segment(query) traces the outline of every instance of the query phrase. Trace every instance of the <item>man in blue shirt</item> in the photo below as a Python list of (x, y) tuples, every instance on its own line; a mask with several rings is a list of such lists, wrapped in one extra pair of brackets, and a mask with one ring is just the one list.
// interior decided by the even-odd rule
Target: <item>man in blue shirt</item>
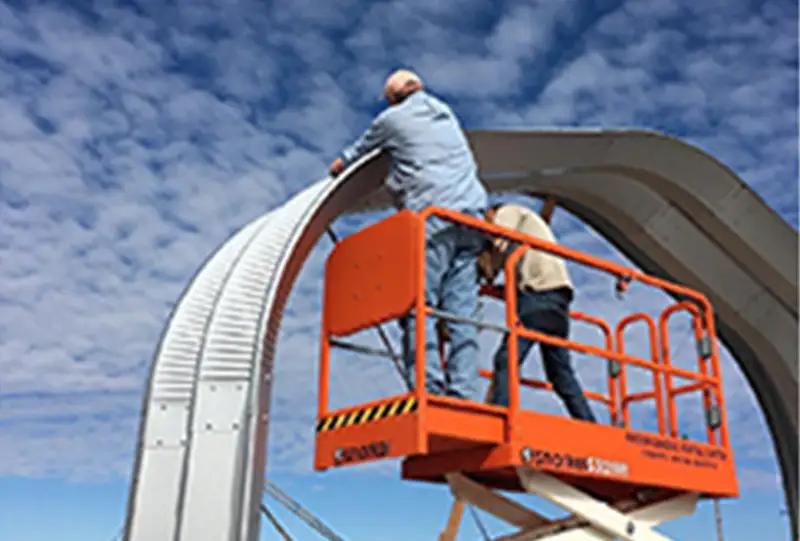
[[(488, 205), (488, 196), (477, 175), (477, 167), (467, 140), (455, 115), (450, 107), (424, 90), (422, 81), (415, 73), (399, 69), (387, 78), (383, 94), (390, 105), (376, 117), (369, 128), (332, 163), (330, 173), (335, 177), (368, 152), (379, 148), (391, 157), (390, 171), (385, 184), (397, 208), (416, 212), (435, 205), (481, 218)], [(482, 236), (478, 232), (432, 217), (426, 224), (426, 304), (459, 316), (476, 317), (478, 300), (476, 260), (482, 246)], [(477, 329), (471, 324), (447, 322), (450, 346), (444, 375), (437, 352), (435, 322), (429, 317), (426, 323), (426, 390), (433, 394), (443, 394), (477, 401)], [(412, 382), (414, 378), (415, 355), (413, 346), (415, 338), (413, 319), (403, 321), (406, 357), (405, 364)]]

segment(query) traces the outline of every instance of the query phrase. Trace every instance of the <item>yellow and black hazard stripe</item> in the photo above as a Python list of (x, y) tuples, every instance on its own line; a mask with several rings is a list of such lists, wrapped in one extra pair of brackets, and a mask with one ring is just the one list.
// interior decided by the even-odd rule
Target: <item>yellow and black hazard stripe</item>
[(352, 426), (356, 426), (365, 424), (383, 419), (409, 414), (415, 412), (417, 408), (417, 401), (416, 397), (403, 398), (375, 406), (360, 409), (341, 414), (333, 415), (324, 418), (317, 423), (316, 432), (326, 432)]

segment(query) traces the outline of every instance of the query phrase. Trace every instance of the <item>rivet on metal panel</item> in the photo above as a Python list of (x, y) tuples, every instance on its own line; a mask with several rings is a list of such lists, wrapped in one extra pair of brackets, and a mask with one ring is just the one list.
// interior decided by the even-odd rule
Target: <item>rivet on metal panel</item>
[(205, 428), (208, 430), (211, 430), (213, 427), (212, 422), (211, 424), (210, 422), (205, 424)]
[(532, 457), (532, 450), (528, 447), (524, 447), (521, 451), (521, 457), (524, 463), (528, 463), (531, 461)]
[(161, 439), (157, 439), (156, 441), (156, 445), (158, 446), (162, 446), (163, 444), (163, 440)]
[(167, 405), (163, 403), (161, 405), (160, 403), (160, 408), (163, 412), (164, 411), (167, 409)]
[(212, 385), (214, 384), (210, 385), (210, 390), (212, 391), (216, 391), (216, 385)]
[(237, 422), (233, 422), (231, 426), (232, 428), (232, 430), (238, 430), (239, 426), (239, 423)]
[(626, 526), (626, 533), (629, 535), (633, 535), (635, 531), (635, 526), (633, 522), (629, 521)]
[(237, 384), (235, 388), (236, 388), (237, 391), (239, 391), (243, 389), (243, 385), (241, 384)]

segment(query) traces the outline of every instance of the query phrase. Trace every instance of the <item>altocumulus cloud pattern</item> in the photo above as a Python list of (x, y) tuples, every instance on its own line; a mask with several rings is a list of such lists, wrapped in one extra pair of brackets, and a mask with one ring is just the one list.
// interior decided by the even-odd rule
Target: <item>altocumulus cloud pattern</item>
[[(566, 2), (254, 2), (95, 2), (6, 2), (0, 9), (0, 295), (0, 475), (66, 478), (75, 480), (124, 479), (129, 475), (143, 382), (161, 327), (186, 282), (209, 252), (250, 219), (282, 203), (321, 176), (334, 153), (362, 129), (376, 110), (382, 79), (391, 67), (411, 63), (433, 90), (450, 100), (468, 127), (645, 126), (683, 137), (729, 165), (796, 229), (797, 225), (797, 51), (796, 6), (787, 1), (752, 7), (745, 3), (672, 1)], [(321, 264), (330, 246), (322, 241), (304, 268), (290, 299), (278, 351), (269, 462), (270, 470), (308, 474), (313, 419), (314, 359), (308, 351), (317, 334)], [(771, 444), (749, 389), (731, 362), (726, 364), (728, 403), (742, 482), (748, 490), (776, 490), (779, 484)], [(339, 371), (333, 397), (354, 401), (396, 390), (389, 367), (355, 359)], [(620, 256), (570, 216), (558, 213), (554, 227), (565, 245), (619, 260)], [(574, 269), (582, 291), (579, 309), (612, 317), (619, 310), (608, 287)], [(336, 228), (344, 235), (375, 217), (342, 219)], [(593, 371), (581, 371), (586, 383), (599, 378)], [(658, 303), (658, 296), (630, 301)]]

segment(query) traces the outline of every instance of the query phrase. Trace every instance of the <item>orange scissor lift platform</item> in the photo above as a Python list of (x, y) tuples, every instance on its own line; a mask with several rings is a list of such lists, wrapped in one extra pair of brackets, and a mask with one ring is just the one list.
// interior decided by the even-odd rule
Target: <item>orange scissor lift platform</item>
[[(512, 539), (557, 539), (545, 535), (568, 526), (512, 507), (516, 505), (490, 491), (533, 492), (571, 511), (571, 530), (585, 529), (587, 537), (567, 537), (563, 539), (668, 539), (649, 529), (654, 524), (691, 512), (698, 498), (738, 497), (734, 460), (728, 437), (712, 308), (703, 294), (652, 276), (445, 209), (432, 208), (417, 214), (405, 210), (344, 239), (335, 246), (326, 264), (322, 321), (320, 383), (314, 469), (320, 470), (403, 456), (402, 477), (408, 480), (448, 483), (458, 499), (471, 502), (524, 529)], [(634, 280), (686, 298), (664, 309), (657, 321), (645, 313), (630, 314), (613, 327), (601, 319), (573, 311), (571, 318), (595, 326), (604, 336), (604, 348), (567, 340), (525, 329), (516, 318), (515, 266), (528, 249), (543, 250), (614, 275), (621, 293)], [(482, 231), (489, 238), (504, 238), (518, 245), (506, 260), (504, 288), (483, 287), (481, 292), (506, 302), (506, 325), (495, 325), (447, 314), (425, 304), (424, 223), (433, 216)], [(505, 407), (425, 393), (424, 384), (425, 321), (427, 317), (466, 322), (503, 332), (508, 341), (510, 406)], [(376, 351), (341, 340), (345, 337), (410, 314), (416, 329), (416, 390), (347, 408), (328, 410), (332, 347), (344, 347), (368, 353)], [(520, 337), (560, 346), (607, 360), (608, 394), (584, 392), (588, 399), (607, 406), (611, 424), (594, 424), (520, 408), (520, 389), (526, 387), (551, 390), (550, 384), (519, 377), (516, 343)], [(668, 322), (678, 311), (691, 314), (697, 348), (698, 372), (671, 366)], [(676, 396), (700, 392), (706, 414), (706, 441), (689, 441), (679, 436)], [(630, 429), (630, 404), (653, 400), (658, 432), (648, 432)], [(624, 336), (633, 323), (646, 328), (650, 346), (649, 360), (625, 353)], [(632, 366), (652, 371), (652, 390), (634, 394), (627, 391), (627, 367)], [(481, 376), (491, 378), (493, 372), (482, 369)], [(693, 381), (676, 386), (675, 378)]]

